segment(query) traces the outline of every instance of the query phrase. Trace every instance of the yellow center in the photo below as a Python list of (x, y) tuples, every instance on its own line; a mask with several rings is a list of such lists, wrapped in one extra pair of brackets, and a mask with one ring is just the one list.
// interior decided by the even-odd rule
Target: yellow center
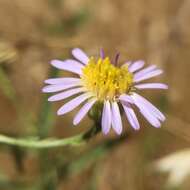
[(128, 92), (131, 88), (133, 81), (133, 77), (132, 73), (130, 73), (127, 66), (125, 65), (121, 67), (120, 68), (113, 65), (108, 57), (104, 59), (98, 58), (100, 59), (96, 62), (94, 58), (92, 56), (89, 61), (87, 65), (83, 69), (83, 73), (81, 77), (82, 80), (84, 85), (87, 89), (89, 91), (93, 93), (99, 100), (103, 100), (107, 99), (110, 100), (114, 100), (121, 94)]

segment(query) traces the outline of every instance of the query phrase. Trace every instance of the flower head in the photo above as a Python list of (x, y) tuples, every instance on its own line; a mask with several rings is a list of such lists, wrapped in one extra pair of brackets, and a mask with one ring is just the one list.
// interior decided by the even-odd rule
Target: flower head
[(90, 58), (88, 63), (85, 68), (84, 67), (82, 71), (83, 73), (80, 79), (84, 82), (83, 83), (86, 88), (87, 89), (93, 93), (98, 100), (108, 100), (112, 101), (116, 99), (118, 95), (129, 92), (133, 82), (133, 74), (129, 72), (128, 67), (127, 65), (124, 66), (120, 68), (113, 65), (110, 60), (109, 57), (104, 58), (106, 59), (99, 58), (97, 63), (93, 57), (91, 58)]
[(162, 122), (165, 120), (165, 116), (153, 105), (146, 99), (136, 93), (137, 90), (144, 89), (168, 89), (167, 85), (160, 83), (138, 83), (161, 74), (162, 70), (159, 69), (154, 65), (144, 68), (144, 61), (126, 62), (121, 67), (117, 66), (119, 54), (116, 54), (115, 61), (111, 62), (110, 58), (105, 56), (103, 50), (100, 51), (100, 58), (96, 60), (94, 57), (88, 57), (80, 48), (76, 48), (71, 51), (76, 60), (68, 59), (64, 61), (56, 60), (52, 60), (51, 63), (56, 68), (72, 72), (78, 75), (78, 77), (72, 77), (56, 78), (45, 80), (48, 85), (43, 88), (43, 92), (49, 93), (50, 92), (56, 92), (57, 94), (52, 96), (47, 100), (54, 101), (62, 100), (75, 95), (78, 95), (65, 104), (58, 110), (57, 114), (62, 115), (71, 111), (82, 103), (84, 104), (74, 118), (73, 123), (75, 126), (80, 122), (97, 101), (103, 104), (102, 116), (101, 120), (102, 130), (104, 134), (108, 133), (112, 127), (117, 134), (121, 134), (122, 130), (122, 123), (119, 105), (121, 105), (130, 124), (136, 130), (140, 128), (138, 120), (134, 111), (133, 107), (136, 106), (142, 114), (153, 127), (160, 127)]

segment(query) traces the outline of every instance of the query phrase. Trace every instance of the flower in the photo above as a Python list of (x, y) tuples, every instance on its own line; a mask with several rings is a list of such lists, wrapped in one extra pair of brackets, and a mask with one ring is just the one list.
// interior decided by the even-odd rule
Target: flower
[(44, 87), (42, 91), (48, 93), (56, 92), (58, 94), (49, 97), (48, 101), (57, 101), (65, 99), (74, 95), (79, 95), (74, 98), (62, 106), (57, 112), (58, 115), (62, 115), (71, 111), (84, 102), (84, 104), (77, 114), (74, 116), (73, 124), (76, 125), (80, 122), (96, 102), (101, 102), (103, 106), (101, 122), (102, 130), (104, 134), (108, 133), (112, 127), (117, 134), (121, 134), (122, 130), (122, 123), (120, 111), (123, 109), (128, 120), (131, 126), (137, 131), (140, 127), (138, 120), (134, 111), (133, 107), (137, 107), (141, 113), (151, 125), (158, 128), (165, 119), (165, 116), (153, 105), (147, 100), (135, 92), (138, 90), (145, 89), (166, 89), (169, 87), (165, 84), (159, 83), (138, 83), (140, 82), (153, 77), (160, 75), (163, 71), (159, 69), (154, 65), (144, 68), (144, 61), (140, 60), (133, 62), (126, 62), (120, 68), (118, 65), (119, 54), (116, 54), (115, 60), (111, 61), (109, 57), (105, 57), (103, 49), (100, 52), (100, 57), (97, 61), (94, 57), (89, 57), (79, 48), (72, 49), (72, 54), (76, 60), (72, 59), (68, 59), (63, 61), (57, 60), (52, 60), (51, 65), (57, 68), (77, 74), (79, 76), (77, 77), (52, 78), (44, 81), (48, 85)]

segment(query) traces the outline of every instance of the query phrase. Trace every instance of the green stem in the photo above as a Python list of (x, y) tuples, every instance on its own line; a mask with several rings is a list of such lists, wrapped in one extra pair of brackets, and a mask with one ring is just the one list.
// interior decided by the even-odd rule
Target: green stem
[[(43, 150), (39, 152), (39, 158), (40, 174), (41, 178), (40, 182), (39, 186), (40, 185), (39, 189), (50, 190), (55, 190), (56, 188), (57, 178), (57, 174), (56, 170), (54, 166), (49, 158), (49, 154), (50, 154), (48, 149), (43, 149)], [(44, 93), (42, 101), (39, 115), (37, 123), (37, 136), (41, 139), (47, 138), (51, 130), (54, 125), (55, 121), (55, 116), (53, 113), (52, 105), (47, 100), (48, 95)], [(51, 68), (49, 74), (49, 78), (53, 78), (58, 76), (58, 70), (52, 67)], [(49, 174), (49, 176), (48, 177), (44, 177), (44, 175), (47, 171)]]
[(86, 143), (91, 137), (96, 135), (100, 130), (100, 127), (98, 126), (93, 126), (90, 130), (86, 132), (75, 136), (62, 139), (50, 138), (45, 139), (33, 138), (17, 138), (9, 137), (5, 135), (0, 135), (0, 143), (3, 144), (11, 145), (16, 146), (28, 148), (37, 149), (52, 148), (57, 147), (68, 146), (66, 145), (77, 146)]

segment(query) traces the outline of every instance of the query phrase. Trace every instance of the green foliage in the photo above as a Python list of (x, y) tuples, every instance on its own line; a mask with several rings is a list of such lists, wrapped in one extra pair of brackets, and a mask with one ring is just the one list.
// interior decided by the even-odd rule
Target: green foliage
[(0, 67), (0, 88), (4, 95), (9, 99), (14, 102), (15, 100), (15, 92), (10, 80), (7, 76), (7, 75), (5, 71), (2, 66), (1, 64)]

